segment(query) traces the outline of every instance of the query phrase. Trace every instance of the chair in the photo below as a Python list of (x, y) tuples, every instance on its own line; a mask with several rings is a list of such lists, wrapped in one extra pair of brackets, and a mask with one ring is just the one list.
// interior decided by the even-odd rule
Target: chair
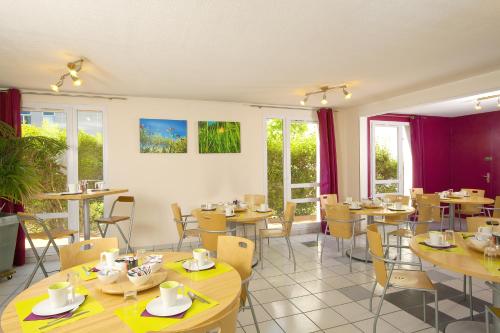
[(78, 242), (64, 246), (61, 246), (60, 251), (60, 258), (61, 270), (63, 270), (92, 261), (100, 259), (100, 253), (114, 248), (118, 248), (118, 239), (114, 237), (112, 238), (99, 238)]
[[(489, 333), (490, 331), (490, 325), (489, 316), (492, 315), (494, 320), (495, 321), (496, 321), (500, 320), (500, 308), (493, 306), (485, 305), (485, 321), (486, 331), (484, 332)], [(487, 281), (487, 282), (484, 283), (489, 286), (494, 292), (496, 294), (500, 293), (500, 289), (497, 285)]]
[[(483, 205), (465, 204), (459, 206), (458, 213), (459, 222), (460, 230), (461, 230), (462, 221), (461, 217), (464, 216), (471, 216), (480, 215), (483, 211)], [(484, 198), (485, 194), (485, 190), (477, 189), (461, 189), (461, 191), (466, 193), (471, 197), (479, 197)]]
[(483, 207), (483, 213), (489, 217), (500, 218), (500, 196), (496, 196), (495, 201), (493, 207)]
[[(354, 219), (349, 210), (349, 206), (341, 204), (334, 204), (332, 205), (326, 205), (325, 209), (328, 228), (331, 236), (337, 238), (337, 245), (340, 238), (342, 241), (342, 253), (344, 253), (344, 239), (351, 239), (349, 257), (350, 272), (352, 272), (352, 252), (355, 245), (355, 238), (360, 235), (365, 234), (365, 231), (361, 230), (360, 222), (365, 219)], [(326, 245), (326, 241), (327, 237), (325, 228), (325, 240), (321, 249), (320, 260), (322, 263), (323, 252)], [(366, 243), (366, 245), (366, 251), (368, 248)]]
[(198, 220), (198, 230), (203, 248), (204, 248), (214, 253), (218, 250), (218, 240), (219, 236), (228, 234), (230, 232), (234, 232), (236, 229), (227, 229), (227, 223), (225, 214), (210, 212), (199, 212), (196, 216)]
[(412, 206), (416, 207), (416, 201), (417, 195), (421, 195), (424, 194), (423, 188), (410, 188), (410, 197), (412, 202)]
[[(244, 202), (248, 204), (249, 209), (253, 210), (257, 208), (261, 204), (265, 203), (266, 201), (266, 196), (262, 194), (245, 194), (244, 197)], [(253, 222), (254, 232), (254, 237), (255, 237), (254, 241), (257, 241), (257, 224)], [(247, 237), (246, 228), (246, 224), (242, 224), (243, 232), (245, 237)], [(268, 228), (268, 223), (267, 219), (263, 219), (265, 224), (266, 228)]]
[(282, 217), (272, 219), (281, 224), (281, 229), (259, 229), (259, 237), (260, 243), (259, 250), (259, 256), (262, 269), (263, 267), (263, 238), (285, 238), (288, 247), (289, 253), (289, 258), (293, 256), (294, 270), (295, 273), (296, 269), (296, 262), (295, 257), (291, 243), (290, 238), (291, 231), (295, 216), (296, 207), (296, 203), (288, 201), (285, 208), (284, 214)]
[(188, 224), (194, 224), (198, 221), (188, 220), (189, 217), (192, 217), (192, 215), (182, 215), (180, 207), (177, 203), (172, 203), (171, 207), (178, 234), (179, 235), (179, 239), (177, 247), (177, 251), (181, 251), (180, 250), (182, 246), (183, 240), (189, 237), (197, 237), (200, 241), (199, 232), (197, 229), (187, 229)]
[[(60, 257), (59, 249), (55, 241), (57, 239), (62, 239), (70, 237), (73, 243), (75, 239), (75, 235), (79, 235), (77, 231), (63, 228), (50, 228), (47, 223), (47, 220), (43, 219), (37, 215), (24, 213), (17, 213), (18, 219), (29, 243), (35, 257), (37, 261), (33, 270), (26, 282), (25, 289), (27, 289), (31, 283), (38, 269), (40, 267), (45, 277), (49, 276), (43, 264), (47, 252), (51, 245), (52, 245), (56, 253)], [(38, 253), (32, 240), (45, 240), (47, 242), (41, 254)], [(28, 221), (33, 223), (42, 228), (43, 231), (39, 232), (29, 232), (26, 224)]]
[[(96, 219), (95, 221), (97, 225), (102, 238), (105, 238), (110, 225), (115, 225), (119, 232), (122, 238), (125, 242), (127, 246), (127, 251), (132, 253), (132, 249), (130, 245), (130, 241), (132, 233), (134, 219), (135, 203), (135, 198), (132, 196), (119, 196), (113, 203), (109, 216)], [(122, 205), (130, 204), (130, 216), (118, 216), (113, 214), (116, 207)], [(119, 225), (119, 223), (123, 222), (128, 220), (130, 221), (129, 232), (128, 239), (125, 235)], [(101, 227), (101, 223), (105, 225), (104, 232)]]
[[(388, 225), (398, 226), (403, 222), (408, 220), (408, 216), (407, 212), (402, 214), (398, 214), (384, 217), (383, 219), (375, 219), (375, 223), (381, 223), (383, 228), (384, 240), (386, 239), (385, 226)], [(383, 198), (386, 203), (400, 203), (405, 206), (408, 206), (410, 203), (410, 196), (406, 196), (397, 194), (385, 194)]]
[[(338, 204), (338, 198), (337, 194), (324, 194), (320, 196), (320, 207), (321, 223), (326, 222), (326, 218), (325, 209), (326, 205)], [(320, 228), (317, 234), (317, 237), (316, 242), (319, 242), (319, 236), (321, 232), (321, 225)], [(325, 228), (329, 228), (327, 224)]]
[[(377, 228), (377, 224), (372, 224), (367, 227), (367, 238), (372, 258), (376, 278), (373, 285), (369, 305), (369, 310), (372, 311), (372, 302), (375, 291), (377, 285), (381, 285), (383, 289), (380, 301), (378, 305), (373, 326), (373, 332), (375, 333), (378, 319), (387, 290), (391, 287), (402, 289), (409, 289), (422, 291), (423, 303), (423, 307), (424, 323), (426, 320), (426, 302), (425, 298), (426, 292), (433, 293), (435, 302), (435, 328), (437, 333), (439, 333), (438, 316), (438, 295), (435, 287), (430, 279), (425, 272), (421, 271), (421, 264), (410, 262), (399, 261), (388, 258), (388, 247), (384, 252), (381, 236)], [(400, 265), (419, 266), (420, 270), (395, 269), (395, 265)]]
[[(217, 252), (217, 259), (226, 263), (227, 263), (237, 270), (240, 275), (242, 282), (242, 290), (240, 298), (240, 305), (243, 310), (250, 308), (257, 332), (260, 332), (254, 309), (248, 288), (253, 275), (252, 267), (253, 255), (255, 248), (255, 243), (245, 238), (230, 236), (219, 236)], [(247, 300), (248, 300), (249, 306), (245, 306)]]

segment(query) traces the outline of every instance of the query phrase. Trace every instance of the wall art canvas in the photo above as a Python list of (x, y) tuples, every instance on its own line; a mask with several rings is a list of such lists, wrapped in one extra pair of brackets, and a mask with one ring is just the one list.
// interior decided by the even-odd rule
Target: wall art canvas
[(199, 153), (241, 153), (240, 138), (240, 122), (210, 121), (198, 121), (198, 128)]
[(187, 121), (185, 120), (148, 119), (140, 118), (140, 153), (187, 153)]

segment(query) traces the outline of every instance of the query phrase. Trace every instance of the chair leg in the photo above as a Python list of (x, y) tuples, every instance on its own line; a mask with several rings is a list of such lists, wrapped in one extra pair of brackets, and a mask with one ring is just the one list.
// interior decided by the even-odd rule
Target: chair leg
[(109, 224), (106, 224), (105, 227), (103, 235), (103, 238), (105, 238), (109, 227)]
[(439, 333), (438, 314), (439, 313), (438, 306), (438, 297), (437, 290), (434, 291), (435, 305), (435, 323), (436, 333)]
[(472, 290), (472, 278), (473, 277), (469, 276), (469, 300), (470, 316), (470, 320), (473, 320), (473, 307)]
[(377, 308), (377, 312), (376, 312), (374, 321), (373, 326), (373, 333), (376, 333), (376, 329), (377, 323), (380, 313), (384, 299), (388, 286), (386, 285), (382, 293), (380, 301)]
[(125, 235), (118, 224), (116, 224), (116, 226), (123, 239), (127, 246), (127, 251), (128, 253), (132, 253), (132, 250), (128, 241)]
[(422, 303), (423, 307), (423, 321), (426, 322), (426, 292), (424, 291), (422, 291), (423, 305)]
[(321, 247), (320, 256), (320, 262), (322, 263), (323, 252), (326, 245), (326, 241), (328, 237), (325, 236), (324, 241), (323, 239), (323, 243)]
[[(33, 253), (37, 261), (37, 263), (40, 259), (40, 257), (37, 252), (36, 249), (35, 245), (34, 245), (32, 240), (29, 236), (29, 235), (25, 230), (26, 238), (27, 238)], [(42, 263), (40, 267), (45, 277), (48, 277), (48, 274), (42, 262)]]
[(485, 321), (486, 331), (484, 332), (488, 333), (490, 332), (489, 315), (489, 309), (487, 305), (485, 305)]
[(467, 299), (466, 283), (467, 278), (465, 274), (463, 277), (463, 287), (464, 301), (468, 300)]
[[(37, 262), (32, 272), (28, 278), (26, 282), (24, 290), (25, 289), (27, 289), (30, 285), (38, 269), (38, 267), (42, 267), (43, 265), (43, 261), (50, 246), (51, 242), (49, 241), (42, 252), (42, 253), (38, 258)], [(48, 275), (43, 267), (44, 274), (45, 273), (46, 275), (44, 276), (48, 277)]]
[(377, 281), (374, 281), (374, 282), (371, 292), (369, 304), (369, 311), (372, 312), (372, 308), (373, 308), (372, 304), (373, 298), (377, 284)]
[(296, 261), (295, 256), (294, 254), (292, 245), (290, 240), (289, 237), (286, 237), (287, 242), (289, 247), (289, 249), (292, 255), (294, 266), (294, 272), (296, 272)]
[(254, 242), (258, 241), (257, 240), (257, 228), (256, 224), (252, 225), (254, 226)]
[(255, 325), (256, 331), (258, 333), (260, 333), (260, 329), (259, 328), (258, 323), (254, 309), (250, 294), (247, 289), (247, 297), (249, 304), (249, 305), (253, 319)]
[(100, 223), (97, 223), (97, 226), (100, 234), (102, 238), (105, 238), (105, 234), (104, 231), (103, 231), (101, 226)]
[(263, 245), (262, 236), (260, 236), (259, 239), (259, 257), (262, 270), (263, 268)]
[(353, 238), (350, 243), (351, 243), (350, 248), (349, 259), (350, 273), (352, 273), (352, 251), (353, 253), (354, 244), (353, 240), (354, 238), (355, 240), (355, 236), (353, 236)]
[(185, 237), (181, 236), (178, 243), (177, 248), (177, 252), (180, 252), (180, 248), (181, 249), (184, 238)]
[(288, 240), (287, 243), (288, 251), (289, 257), (288, 255), (289, 259), (291, 259), (291, 253), (290, 246), (288, 244)]

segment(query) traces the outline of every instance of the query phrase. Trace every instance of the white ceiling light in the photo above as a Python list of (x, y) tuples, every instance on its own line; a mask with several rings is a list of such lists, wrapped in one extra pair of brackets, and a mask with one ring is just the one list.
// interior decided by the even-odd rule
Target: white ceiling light
[(78, 73), (82, 68), (83, 62), (83, 58), (73, 62), (69, 62), (67, 65), (68, 72), (64, 73), (56, 84), (51, 84), (50, 87), (54, 92), (59, 92), (60, 88), (63, 84), (66, 77), (69, 76), (71, 77), (74, 86), (81, 86), (82, 82), (83, 81), (79, 78)]
[(484, 101), (497, 98), (497, 106), (500, 107), (500, 94), (496, 94), (498, 95), (493, 95), (481, 97), (476, 99), (475, 110), (480, 110), (482, 109), (481, 102)]
[(330, 86), (326, 86), (320, 87), (320, 89), (315, 91), (309, 92), (306, 93), (304, 98), (300, 101), (300, 105), (304, 106), (307, 102), (310, 95), (321, 94), (322, 94), (321, 104), (324, 105), (328, 104), (327, 96), (326, 95), (328, 91), (337, 89), (342, 89), (343, 94), (345, 99), (349, 99), (352, 97), (352, 93), (348, 92), (347, 89), (347, 84), (341, 84), (343, 85)]

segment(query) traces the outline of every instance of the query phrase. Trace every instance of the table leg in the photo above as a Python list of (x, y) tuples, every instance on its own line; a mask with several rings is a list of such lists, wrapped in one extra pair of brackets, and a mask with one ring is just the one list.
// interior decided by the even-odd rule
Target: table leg
[[(370, 263), (372, 262), (371, 257), (370, 255), (367, 255), (366, 249), (362, 248), (354, 248), (352, 252), (352, 259), (354, 260), (366, 262)], [(373, 223), (374, 223), (374, 216), (367, 216), (367, 224), (369, 225)], [(349, 258), (350, 253), (350, 249), (347, 249), (345, 253)], [(353, 241), (355, 240), (350, 240)]]
[(84, 200), (83, 201), (83, 218), (84, 236), (84, 240), (89, 240), (90, 238), (90, 223), (89, 219), (90, 213), (90, 208), (89, 201), (90, 200), (86, 199)]
[(451, 226), (452, 229), (455, 230), (455, 205), (454, 203), (450, 203), (449, 206), (449, 222)]

